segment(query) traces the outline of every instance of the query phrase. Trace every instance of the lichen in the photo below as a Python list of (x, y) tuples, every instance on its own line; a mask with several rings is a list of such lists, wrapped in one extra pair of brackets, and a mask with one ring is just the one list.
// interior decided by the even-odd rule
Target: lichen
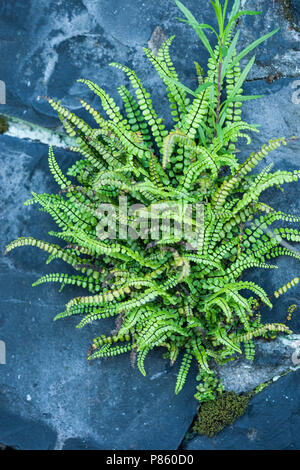
[(219, 397), (214, 400), (204, 403), (201, 406), (195, 422), (193, 426), (193, 431), (199, 434), (205, 435), (209, 437), (212, 437), (218, 433), (227, 426), (233, 424), (238, 418), (244, 414), (252, 397), (252, 393), (245, 395), (239, 395), (233, 392), (223, 392)]
[(283, 13), (286, 19), (294, 30), (298, 32), (300, 31), (300, 28), (295, 24), (293, 12), (293, 8), (291, 0), (280, 0), (281, 5), (282, 7)]

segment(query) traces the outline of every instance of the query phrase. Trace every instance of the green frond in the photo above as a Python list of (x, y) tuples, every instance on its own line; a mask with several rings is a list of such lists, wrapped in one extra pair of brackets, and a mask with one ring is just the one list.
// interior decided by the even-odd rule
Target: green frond
[(146, 347), (153, 347), (159, 345), (164, 341), (166, 337), (168, 332), (175, 334), (181, 335), (185, 337), (187, 336), (187, 332), (176, 323), (166, 318), (165, 321), (158, 321), (155, 319), (151, 321), (147, 322), (146, 326), (141, 330), (138, 341), (137, 339), (138, 350), (142, 349)]
[(92, 345), (92, 350), (98, 349), (102, 346), (106, 344), (110, 344), (119, 342), (130, 341), (131, 337), (129, 334), (121, 334), (120, 331), (118, 333), (110, 336), (102, 335), (101, 336), (94, 339)]
[(242, 352), (240, 348), (232, 341), (230, 339), (223, 328), (219, 328), (213, 333), (215, 334), (215, 338), (217, 342), (226, 346), (230, 349), (241, 354), (242, 354)]
[(47, 282), (58, 282), (62, 284), (62, 286), (69, 284), (72, 285), (76, 285), (79, 287), (88, 288), (90, 291), (95, 292), (100, 289), (100, 285), (96, 285), (96, 281), (93, 277), (87, 276), (89, 277), (85, 277), (78, 275), (73, 275), (71, 276), (67, 274), (61, 273), (53, 273), (41, 277), (36, 281), (32, 285), (33, 287), (41, 284)]
[(175, 393), (176, 395), (180, 392), (184, 385), (189, 371), (193, 355), (188, 351), (184, 353), (181, 363), (179, 371), (177, 375), (176, 385), (175, 388)]
[(132, 349), (133, 345), (129, 343), (130, 344), (123, 345), (119, 345), (112, 347), (110, 345), (106, 345), (97, 351), (91, 354), (88, 358), (88, 360), (92, 360), (97, 358), (110, 357), (116, 356), (130, 351)]
[(209, 367), (207, 360), (207, 355), (205, 349), (202, 344), (200, 338), (198, 337), (199, 338), (192, 339), (190, 343), (192, 349), (191, 350), (193, 354), (198, 362), (199, 366), (209, 373), (213, 373), (212, 372)]
[(151, 146), (151, 137), (147, 123), (144, 122), (143, 116), (139, 108), (138, 104), (130, 93), (123, 84), (118, 89), (120, 95), (124, 103), (125, 109), (127, 116), (128, 122), (130, 125), (131, 132), (140, 133), (145, 143), (149, 143)]
[(287, 290), (293, 287), (299, 283), (300, 279), (300, 277), (296, 277), (292, 279), (292, 280), (285, 284), (276, 291), (274, 292), (274, 296), (277, 298), (284, 293), (288, 291)]
[(175, 36), (173, 36), (167, 39), (158, 52), (156, 57), (149, 49), (145, 48), (144, 49), (145, 54), (153, 65), (161, 79), (163, 80), (166, 86), (171, 109), (171, 113), (174, 121), (178, 121), (180, 117), (180, 113), (185, 113), (187, 105), (189, 104), (189, 100), (186, 96), (185, 90), (177, 84), (178, 78), (175, 68), (169, 54), (169, 48)]
[(49, 158), (48, 158), (50, 170), (55, 180), (62, 190), (71, 185), (71, 183), (62, 173), (55, 159), (53, 149), (51, 145), (49, 148)]
[(212, 203), (215, 210), (220, 210), (224, 204), (227, 197), (233, 189), (236, 184), (249, 172), (264, 158), (268, 155), (269, 152), (278, 148), (282, 145), (286, 145), (286, 140), (282, 138), (275, 140), (269, 141), (269, 145), (263, 145), (260, 151), (251, 154), (248, 158), (244, 163), (240, 165), (235, 174), (224, 181), (224, 182), (215, 193), (212, 198)]
[(73, 265), (78, 264), (79, 258), (75, 256), (65, 252), (59, 245), (52, 244), (30, 237), (20, 237), (6, 246), (5, 253), (6, 254), (17, 247), (24, 246), (35, 246), (40, 249), (45, 251), (59, 258), (68, 263)]
[(88, 103), (85, 100), (81, 99), (80, 98), (80, 102), (85, 109), (92, 115), (96, 123), (101, 127), (105, 127), (105, 121), (101, 114), (96, 110)]
[(182, 132), (188, 136), (186, 137), (194, 138), (197, 133), (199, 128), (203, 122), (206, 116), (209, 106), (209, 102), (210, 90), (211, 82), (206, 82), (201, 86), (207, 85), (205, 89), (199, 93), (190, 106), (187, 113), (185, 114), (180, 123), (179, 127)]
[(144, 366), (144, 362), (147, 355), (151, 348), (149, 348), (145, 347), (145, 348), (138, 351), (137, 356), (137, 365), (139, 369), (143, 376), (146, 376), (146, 371)]
[(68, 110), (64, 107), (58, 102), (56, 102), (52, 99), (47, 97), (46, 99), (55, 111), (61, 116), (63, 120), (66, 120), (69, 124), (70, 135), (73, 136), (73, 127), (71, 126), (74, 126), (84, 133), (84, 135), (88, 136), (92, 133), (92, 128), (83, 120)]
[(139, 158), (143, 161), (149, 156), (150, 152), (149, 148), (146, 144), (142, 142), (138, 142), (134, 133), (135, 132), (128, 131), (125, 127), (120, 124), (116, 125), (112, 120), (108, 125), (112, 133), (114, 133), (118, 138), (128, 153), (130, 153), (135, 156)]
[(254, 338), (258, 337), (262, 337), (266, 335), (266, 333), (271, 332), (275, 332), (291, 334), (291, 331), (287, 326), (282, 324), (273, 323), (271, 324), (266, 324), (254, 329), (251, 331), (244, 334), (236, 335), (238, 336), (234, 337), (234, 342), (242, 342), (249, 341)]
[(167, 132), (164, 125), (162, 123), (162, 119), (157, 117), (157, 115), (153, 107), (150, 95), (145, 89), (142, 85), (140, 79), (136, 76), (135, 72), (127, 67), (114, 62), (110, 64), (118, 69), (122, 70), (129, 78), (136, 93), (138, 103), (145, 120), (149, 124), (154, 139), (156, 143), (159, 147), (162, 145), (163, 139)]
[(173, 152), (176, 145), (180, 144), (186, 148), (191, 150), (195, 150), (196, 145), (194, 141), (182, 132), (177, 129), (166, 136), (163, 142), (163, 157), (162, 164), (163, 168), (167, 168), (166, 167), (170, 161), (170, 158)]
[(111, 120), (116, 123), (122, 122), (123, 126), (127, 124), (127, 121), (123, 117), (120, 112), (120, 110), (113, 99), (102, 89), (98, 85), (91, 81), (86, 79), (79, 79), (78, 81), (87, 85), (91, 91), (93, 91), (96, 95), (100, 97), (101, 103), (103, 108)]

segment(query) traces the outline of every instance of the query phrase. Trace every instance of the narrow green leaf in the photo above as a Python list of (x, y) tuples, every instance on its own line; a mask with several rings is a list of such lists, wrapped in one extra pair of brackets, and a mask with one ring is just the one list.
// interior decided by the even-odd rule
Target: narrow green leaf
[(228, 5), (228, 0), (225, 0), (223, 10), (223, 25), (225, 21), (225, 19), (226, 13)]
[(186, 17), (195, 31), (198, 36), (208, 51), (212, 59), (214, 59), (214, 56), (213, 51), (207, 38), (204, 32), (201, 28), (198, 27), (198, 23), (194, 16), (193, 15), (179, 0), (175, 0), (175, 2), (177, 6), (182, 12)]
[(229, 99), (234, 97), (243, 84), (247, 76), (255, 61), (255, 56), (253, 56), (247, 64), (243, 71), (242, 72), (231, 93), (231, 95), (227, 98)]
[(228, 49), (227, 55), (226, 56), (223, 61), (222, 66), (221, 78), (223, 81), (223, 79), (227, 72), (228, 65), (230, 62), (236, 49), (236, 45), (240, 34), (240, 30), (238, 30), (235, 35)]
[(263, 42), (271, 37), (278, 32), (280, 28), (278, 28), (265, 35), (253, 42), (248, 46), (241, 52), (238, 55), (234, 60), (231, 65), (231, 67), (232, 67), (241, 61), (242, 58), (244, 57), (255, 48)]
[(228, 101), (231, 102), (239, 102), (246, 101), (254, 99), (259, 99), (264, 97), (266, 95), (236, 95), (234, 98), (230, 98), (225, 101), (224, 103)]
[(202, 91), (207, 88), (213, 85), (213, 83), (211, 82), (207, 82), (202, 84), (195, 90), (196, 97), (201, 91)]
[(230, 14), (229, 19), (230, 20), (236, 15), (239, 10), (240, 6), (240, 0), (235, 0)]
[(228, 102), (232, 101), (236, 96), (236, 95), (241, 87), (247, 76), (250, 70), (253, 65), (255, 60), (255, 56), (253, 56), (250, 60), (245, 68), (241, 74), (235, 86), (230, 95), (227, 99), (227, 103), (224, 105), (220, 115), (220, 125), (224, 125), (223, 124), (226, 118), (226, 110), (228, 106)]
[(162, 73), (161, 72), (161, 76), (165, 78), (165, 80), (170, 82), (176, 85), (183, 90), (195, 97), (202, 91), (212, 85), (214, 84), (211, 82), (204, 83), (202, 84), (194, 91), (189, 88), (178, 81)]
[(180, 18), (176, 17), (177, 20), (184, 23), (191, 25), (189, 26), (194, 26), (198, 28), (206, 29), (210, 29), (216, 36), (219, 40), (219, 36), (215, 29), (210, 25), (209, 24), (194, 22)]
[(228, 48), (226, 46), (222, 46), (221, 49), (221, 53), (223, 58), (225, 58), (228, 52)]

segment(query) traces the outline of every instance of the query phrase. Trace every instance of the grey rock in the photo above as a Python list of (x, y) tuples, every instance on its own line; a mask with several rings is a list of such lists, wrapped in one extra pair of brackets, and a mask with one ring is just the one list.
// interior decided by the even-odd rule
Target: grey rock
[(160, 26), (156, 26), (152, 33), (152, 34), (148, 42), (148, 48), (156, 55), (159, 49), (165, 41), (167, 39), (164, 32), (163, 28)]
[[(155, 90), (154, 103), (160, 113), (166, 106), (164, 88), (153, 67), (143, 55), (143, 46), (150, 45), (159, 32), (159, 40), (154, 41), (156, 50), (164, 36), (176, 35), (172, 48), (172, 55), (183, 82), (194, 89), (198, 83), (193, 63), (195, 59), (205, 68), (208, 54), (190, 26), (175, 19), (183, 16), (172, 0), (161, 3), (151, 3), (140, 0), (126, 2), (105, 0), (98, 2), (92, 0), (46, 1), (29, 0), (25, 3), (18, 0), (0, 3), (0, 23), (1, 29), (0, 44), (1, 62), (0, 79), (5, 82), (7, 92), (6, 105), (0, 105), (3, 112), (55, 129), (57, 125), (55, 114), (45, 100), (37, 98), (47, 95), (62, 100), (63, 104), (80, 113), (80, 105), (76, 98), (80, 96), (98, 103), (98, 99), (93, 96), (87, 88), (77, 82), (78, 78), (89, 78), (111, 93), (120, 104), (116, 87), (128, 79), (108, 65), (112, 61), (119, 62), (134, 68), (151, 93)], [(257, 49), (255, 66), (250, 77), (255, 78), (265, 77), (279, 71), (285, 76), (299, 76), (299, 33), (292, 28), (278, 1), (249, 0), (245, 8), (262, 10), (262, 15), (245, 17), (240, 21), (241, 37), (240, 47), (245, 46), (262, 34), (280, 25), (281, 31)], [(200, 22), (216, 24), (211, 8), (207, 8), (207, 1), (185, 0), (185, 4)], [(293, 2), (294, 23), (298, 22), (299, 7)], [(214, 45), (215, 39), (209, 30), (208, 35)]]
[(218, 434), (212, 438), (204, 436), (197, 436), (190, 440), (185, 442), (183, 446), (184, 450), (300, 450), (300, 436), (299, 432), (300, 422), (300, 401), (299, 390), (300, 370), (296, 372), (288, 374), (259, 393), (252, 399), (244, 415), (237, 420), (234, 424), (224, 429)]
[[(183, 16), (172, 0), (161, 3), (132, 0), (128, 2), (103, 0), (99, 2), (92, 0), (73, 0), (65, 1), (29, 0), (25, 3), (19, 0), (0, 3), (0, 44), (1, 62), (0, 79), (5, 82), (7, 92), (6, 105), (0, 106), (3, 112), (52, 128), (57, 126), (55, 114), (46, 101), (37, 97), (48, 95), (55, 99), (62, 99), (62, 103), (75, 111), (79, 111), (80, 105), (76, 98), (80, 96), (98, 104), (98, 99), (93, 96), (87, 88), (77, 82), (77, 78), (88, 78), (94, 81), (109, 92), (118, 100), (117, 86), (127, 81), (123, 74), (108, 65), (111, 61), (118, 62), (134, 68), (150, 91), (156, 90), (155, 101), (159, 111), (164, 88), (153, 67), (144, 56), (143, 49), (156, 31), (163, 30), (166, 37), (176, 34), (172, 49), (175, 62), (184, 82), (189, 86), (196, 87), (197, 81), (193, 60), (197, 59), (203, 67), (208, 58), (191, 27), (176, 20), (176, 16)], [(212, 16), (205, 0), (190, 0), (185, 3), (201, 21), (207, 22)]]
[(257, 340), (255, 344), (256, 354), (254, 361), (249, 361), (242, 357), (233, 362), (225, 364), (224, 366), (220, 367), (218, 371), (225, 389), (237, 393), (249, 392), (259, 385), (273, 379), (276, 381), (281, 375), (290, 370), (292, 371), (297, 368), (298, 361), (294, 359), (295, 357), (294, 353), (299, 351), (300, 339), (300, 335), (292, 335), (290, 336), (282, 336), (273, 341)]
[(70, 438), (65, 441), (62, 450), (99, 450), (99, 444), (95, 443), (93, 440), (85, 439)]
[(32, 445), (33, 441), (35, 443), (34, 448), (36, 450), (50, 450), (55, 444), (57, 436), (54, 430), (46, 424), (42, 422), (24, 419), (18, 414), (14, 415), (7, 411), (7, 400), (10, 398), (0, 393), (0, 410), (1, 414), (0, 429), (0, 433), (7, 446), (4, 447), (11, 446), (16, 449), (33, 449)]
[[(255, 54), (256, 58), (255, 65), (249, 75), (251, 79), (265, 78), (270, 74), (279, 72), (286, 77), (291, 77), (298, 76), (300, 72), (300, 34), (299, 29), (292, 26), (286, 14), (286, 8), (281, 7), (283, 3), (292, 3), (287, 0), (272, 0), (268, 1), (262, 0), (242, 0), (242, 7), (246, 10), (250, 10), (261, 11), (261, 14), (256, 16), (246, 16), (242, 17), (238, 27), (241, 31), (239, 50), (256, 40), (257, 38), (274, 30), (280, 26), (280, 31), (274, 35), (252, 52), (244, 59), (244, 63), (251, 58), (251, 54)], [(299, 26), (298, 20), (299, 10), (298, 2), (293, 2), (290, 14), (294, 22), (294, 26)]]
[(296, 1), (298, 0), (291, 0), (291, 4), (292, 8), (291, 12), (294, 25), (297, 29), (299, 27), (300, 21), (300, 7), (299, 2)]
[(53, 146), (58, 147), (68, 148), (72, 145), (76, 145), (76, 139), (71, 137), (64, 132), (57, 130), (38, 125), (28, 121), (8, 115), (2, 114), (1, 117), (4, 130), (1, 132), (7, 136), (13, 137), (17, 137), (19, 139), (24, 139), (42, 143)]

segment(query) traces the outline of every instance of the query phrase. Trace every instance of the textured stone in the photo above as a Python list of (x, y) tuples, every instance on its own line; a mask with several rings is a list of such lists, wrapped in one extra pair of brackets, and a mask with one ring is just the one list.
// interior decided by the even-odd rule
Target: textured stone
[(247, 360), (243, 357), (239, 358), (235, 361), (227, 364), (219, 368), (219, 373), (226, 390), (235, 392), (236, 393), (249, 392), (259, 385), (275, 378), (276, 379), (285, 372), (296, 368), (298, 360), (294, 357), (299, 353), (300, 335), (297, 335), (287, 335), (279, 337), (275, 341), (257, 340), (255, 344), (256, 354), (253, 362)]
[[(150, 3), (143, 0), (116, 1), (74, 0), (64, 1), (29, 0), (25, 3), (17, 0), (0, 4), (0, 21), (1, 33), (0, 44), (1, 62), (0, 79), (5, 82), (7, 92), (6, 105), (2, 105), (3, 112), (51, 127), (57, 127), (57, 122), (49, 105), (43, 100), (38, 100), (39, 96), (47, 95), (60, 100), (73, 110), (79, 110), (78, 96), (91, 97), (91, 93), (81, 84), (77, 83), (77, 79), (83, 77), (94, 80), (117, 97), (117, 90), (111, 84), (120, 84), (125, 78), (108, 64), (112, 61), (120, 62), (133, 67), (151, 91), (156, 90), (155, 103), (160, 110), (166, 103), (163, 97), (163, 86), (152, 66), (143, 55), (142, 47), (151, 44), (151, 38), (160, 30), (160, 37), (176, 34), (172, 49), (173, 57), (183, 82), (195, 89), (197, 81), (193, 61), (197, 60), (202, 66), (206, 65), (207, 53), (191, 27), (175, 19), (183, 16), (172, 0), (161, 3)], [(261, 15), (242, 18), (239, 26), (242, 32), (240, 47), (245, 46), (261, 35), (280, 26), (280, 32), (258, 48), (256, 54), (256, 64), (251, 73), (252, 78), (265, 77), (278, 71), (287, 76), (299, 75), (299, 33), (291, 26), (281, 5), (284, 0), (276, 1), (250, 0), (243, 7), (262, 11)], [(206, 0), (185, 0), (185, 4), (200, 22), (216, 24)], [(293, 0), (291, 14), (297, 26), (299, 18), (299, 5)], [(214, 44), (214, 36), (208, 31), (209, 37)]]
[[(147, 45), (158, 26), (167, 38), (175, 33), (176, 37), (172, 46), (172, 54), (183, 81), (194, 88), (198, 85), (193, 60), (198, 60), (203, 67), (208, 58), (195, 33), (189, 26), (175, 19), (182, 15), (172, 0), (162, 2), (148, 2), (140, 0), (121, 1), (70, 0), (66, 2), (61, 0), (29, 0), (25, 3), (18, 0), (0, 3), (0, 22), (1, 32), (0, 51), (2, 59), (0, 77), (6, 84), (7, 94), (6, 105), (2, 105), (3, 112), (52, 127), (57, 125), (55, 114), (45, 100), (36, 100), (40, 96), (48, 95), (56, 99), (62, 99), (62, 103), (77, 111), (81, 106), (75, 97), (95, 98), (84, 85), (77, 83), (77, 78), (88, 78), (96, 82), (118, 99), (117, 86), (127, 81), (122, 73), (108, 65), (113, 61), (123, 63), (135, 69), (150, 91), (156, 90), (154, 101), (160, 110), (166, 102), (162, 97), (164, 88), (155, 70), (143, 53), (143, 47)], [(206, 0), (187, 0), (186, 4), (204, 23), (211, 19), (211, 10), (207, 8)]]
[(300, 450), (300, 436), (299, 432), (300, 422), (300, 400), (299, 389), (300, 371), (288, 374), (255, 396), (250, 403), (244, 415), (237, 420), (234, 424), (223, 430), (218, 434), (212, 438), (201, 436), (194, 437), (191, 441), (186, 441), (183, 445), (184, 450)]
[[(290, 0), (272, 0), (268, 1), (262, 0), (243, 0), (242, 4), (245, 9), (249, 10), (262, 11), (260, 15), (242, 17), (239, 26), (241, 30), (240, 43), (239, 48), (245, 47), (250, 43), (259, 37), (272, 31), (279, 27), (280, 31), (263, 43), (246, 57), (243, 61), (250, 60), (251, 54), (255, 54), (256, 58), (255, 65), (249, 75), (252, 79), (265, 78), (271, 74), (280, 72), (284, 76), (296, 76), (300, 74), (300, 34), (299, 29), (292, 26), (287, 16), (287, 9), (283, 7), (283, 2), (287, 4)], [(294, 22), (294, 26), (299, 26), (299, 5), (295, 5), (299, 2), (293, 2), (293, 5), (289, 12)]]

